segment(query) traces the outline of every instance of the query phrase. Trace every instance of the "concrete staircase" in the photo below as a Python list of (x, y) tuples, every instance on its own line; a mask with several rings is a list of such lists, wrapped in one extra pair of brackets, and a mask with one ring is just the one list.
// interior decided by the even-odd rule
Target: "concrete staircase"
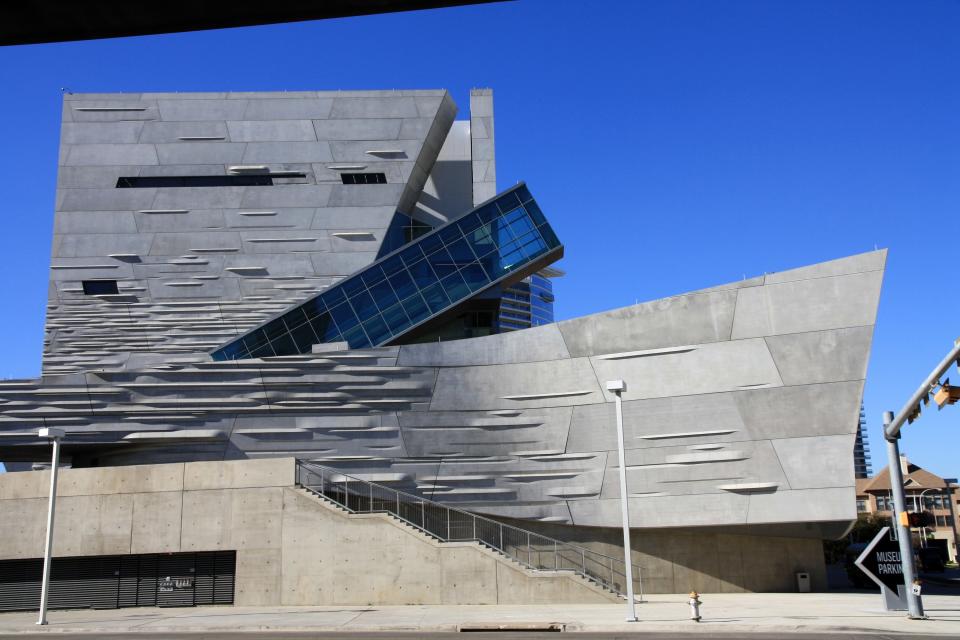
[(349, 520), (376, 521), (401, 530), (424, 544), (445, 549), (462, 549), (493, 559), (522, 582), (528, 582), (527, 588), (520, 591), (538, 593), (562, 593), (566, 595), (561, 601), (578, 602), (620, 602), (624, 598), (616, 592), (572, 569), (534, 569), (499, 551), (477, 541), (444, 541), (388, 512), (356, 513), (312, 489), (299, 485), (298, 492), (309, 497), (317, 504)]

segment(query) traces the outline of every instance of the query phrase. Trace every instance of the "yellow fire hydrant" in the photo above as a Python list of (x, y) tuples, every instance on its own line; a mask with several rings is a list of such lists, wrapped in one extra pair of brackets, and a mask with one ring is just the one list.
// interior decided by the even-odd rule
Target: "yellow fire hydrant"
[(689, 595), (689, 603), (691, 611), (690, 618), (697, 622), (701, 622), (700, 608), (701, 602), (699, 598), (699, 594), (695, 591), (691, 591)]

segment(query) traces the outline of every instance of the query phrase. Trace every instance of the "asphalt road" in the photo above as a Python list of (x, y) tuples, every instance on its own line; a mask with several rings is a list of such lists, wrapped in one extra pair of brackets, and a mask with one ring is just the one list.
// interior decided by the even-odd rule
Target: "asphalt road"
[[(158, 633), (147, 632), (123, 633), (74, 633), (57, 631), (52, 633), (20, 633), (13, 635), (0, 634), (0, 638), (16, 638), (20, 640), (50, 640), (51, 636), (61, 638), (121, 640), (129, 638), (139, 640), (164, 640), (175, 637), (188, 639), (193, 638), (208, 640), (235, 640), (239, 638), (256, 638), (260, 640), (375, 640), (428, 638), (430, 640), (448, 640), (469, 638), (473, 640), (525, 640), (558, 638), (558, 632), (518, 631), (473, 632), (467, 634), (451, 632), (435, 633), (413, 632), (363, 632), (351, 633), (258, 631)], [(948, 636), (936, 635), (885, 633), (825, 633), (821, 634), (799, 633), (712, 633), (705, 627), (702, 632), (678, 633), (644, 632), (639, 627), (636, 632), (621, 633), (567, 633), (567, 637), (583, 640), (636, 640), (641, 634), (644, 640), (691, 640), (698, 637), (706, 637), (712, 640), (735, 640), (741, 638), (752, 640), (877, 640), (943, 640)]]

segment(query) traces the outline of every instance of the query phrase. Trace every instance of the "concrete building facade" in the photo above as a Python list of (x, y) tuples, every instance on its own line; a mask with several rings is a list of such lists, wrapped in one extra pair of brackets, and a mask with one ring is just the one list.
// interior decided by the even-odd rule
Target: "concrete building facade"
[[(447, 341), (511, 290), (561, 257), (564, 247), (525, 184), (496, 191), (492, 93), (472, 92), (469, 121), (456, 121), (456, 106), (445, 91), (68, 95), (65, 100), (43, 378), (0, 383), (0, 460), (42, 461), (48, 449), (32, 435), (42, 425), (67, 429), (64, 455), (75, 467), (91, 467), (295, 456), (462, 508), (549, 529), (570, 526), (604, 546), (620, 520), (612, 398), (603, 381), (625, 379), (624, 407), (631, 524), (641, 538), (674, 540), (667, 567), (689, 566), (700, 545), (678, 529), (695, 530), (739, 549), (755, 538), (797, 560), (777, 569), (775, 581), (736, 569), (720, 580), (720, 566), (698, 564), (720, 589), (788, 588), (795, 570), (819, 572), (809, 552), (824, 538), (841, 536), (854, 518), (854, 471), (851, 457), (886, 254), (877, 251), (541, 326)], [(646, 547), (666, 554), (667, 542)]]

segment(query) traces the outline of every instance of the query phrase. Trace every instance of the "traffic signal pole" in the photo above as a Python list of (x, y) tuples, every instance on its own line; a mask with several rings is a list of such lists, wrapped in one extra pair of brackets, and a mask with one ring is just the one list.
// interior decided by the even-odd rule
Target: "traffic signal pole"
[[(923, 619), (925, 615), (921, 597), (913, 591), (913, 585), (916, 578), (916, 572), (910, 530), (901, 520), (901, 514), (906, 514), (905, 496), (902, 470), (900, 465), (899, 434), (892, 438), (886, 437), (889, 463), (889, 474), (894, 501), (894, 509), (892, 527), (896, 530), (899, 545), (909, 617), (915, 619)], [(884, 413), (884, 430), (894, 419), (893, 413), (888, 411)]]
[(919, 416), (922, 404), (928, 404), (931, 391), (940, 384), (940, 378), (960, 357), (960, 339), (950, 352), (930, 374), (896, 415), (889, 411), (884, 413), (884, 436), (887, 443), (888, 465), (894, 502), (893, 524), (898, 536), (908, 609), (910, 619), (925, 619), (921, 596), (913, 591), (914, 582), (917, 576), (909, 527), (901, 520), (906, 518), (907, 514), (899, 447), (900, 432), (905, 422), (911, 422)]

